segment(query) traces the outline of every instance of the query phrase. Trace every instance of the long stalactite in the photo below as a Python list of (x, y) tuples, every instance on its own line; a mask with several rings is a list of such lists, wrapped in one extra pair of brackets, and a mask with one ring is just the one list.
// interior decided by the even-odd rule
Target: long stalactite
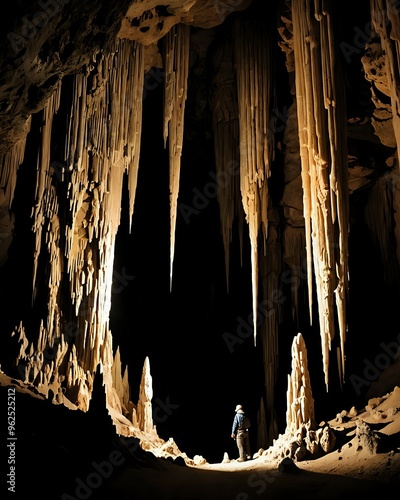
[(169, 178), (170, 200), (170, 287), (172, 289), (173, 267), (175, 248), (175, 240), (177, 209), (178, 203), (181, 160), (183, 141), (185, 103), (187, 96), (187, 83), (189, 67), (190, 27), (179, 23), (171, 28), (165, 38), (165, 49), (164, 60), (166, 78), (164, 88), (164, 126), (163, 133), (165, 146), (169, 145)]
[(232, 239), (233, 223), (236, 218), (239, 227), (240, 243), (242, 244), (243, 207), (240, 196), (240, 186), (239, 153), (238, 149), (239, 137), (238, 102), (235, 78), (234, 51), (234, 43), (231, 37), (221, 45), (213, 56), (213, 90), (211, 99), (217, 185), (217, 197), (220, 210), (220, 219), (221, 231), (224, 248), (226, 284), (228, 292), (229, 290), (230, 247)]
[(312, 270), (314, 270), (325, 382), (328, 390), (329, 353), (335, 333), (335, 311), (339, 325), (340, 337), (340, 380), (344, 379), (345, 361), (344, 345), (346, 334), (346, 298), (348, 286), (348, 198), (347, 149), (344, 90), (340, 78), (340, 68), (335, 57), (336, 51), (330, 1), (320, 1), (292, 0), (292, 10), (296, 92), (302, 174), (304, 214), (305, 221), (310, 317), (312, 322), (312, 295), (313, 285)]
[(241, 23), (236, 23), (235, 30), (235, 57), (237, 86), (239, 109), (239, 141), (240, 163), (240, 189), (244, 211), (249, 228), (249, 234), (251, 245), (252, 289), (254, 340), (256, 343), (259, 276), (258, 266), (259, 238), (261, 232), (265, 250), (265, 242), (268, 236), (268, 179), (271, 174), (271, 164), (273, 159), (274, 141), (269, 127), (272, 98), (273, 78), (270, 56), (270, 49), (266, 26), (263, 19), (258, 16)]

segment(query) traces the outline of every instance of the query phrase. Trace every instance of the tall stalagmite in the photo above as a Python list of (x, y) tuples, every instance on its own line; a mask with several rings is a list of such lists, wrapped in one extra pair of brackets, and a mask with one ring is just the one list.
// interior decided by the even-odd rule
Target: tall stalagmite
[(291, 373), (288, 377), (287, 400), (286, 429), (289, 434), (293, 434), (305, 425), (315, 426), (314, 411), (314, 403), (308, 367), (307, 351), (303, 336), (300, 332), (294, 338), (292, 344), (292, 362)]

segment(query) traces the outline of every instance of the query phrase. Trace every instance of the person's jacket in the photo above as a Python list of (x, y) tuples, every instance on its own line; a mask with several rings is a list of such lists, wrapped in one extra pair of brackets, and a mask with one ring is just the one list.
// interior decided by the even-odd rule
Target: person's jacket
[(233, 421), (232, 430), (232, 434), (236, 434), (239, 429), (241, 429), (243, 421), (245, 415), (244, 412), (242, 412), (238, 411), (235, 416)]

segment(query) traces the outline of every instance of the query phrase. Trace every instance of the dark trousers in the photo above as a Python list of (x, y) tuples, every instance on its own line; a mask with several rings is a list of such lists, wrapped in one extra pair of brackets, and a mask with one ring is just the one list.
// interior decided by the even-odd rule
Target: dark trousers
[(237, 445), (239, 452), (239, 458), (244, 459), (251, 456), (250, 449), (249, 435), (248, 431), (240, 430), (237, 433), (236, 439)]

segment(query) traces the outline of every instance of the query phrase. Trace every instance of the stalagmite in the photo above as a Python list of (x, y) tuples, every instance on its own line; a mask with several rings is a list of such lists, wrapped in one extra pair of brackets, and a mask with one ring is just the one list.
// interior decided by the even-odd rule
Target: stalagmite
[(122, 368), (120, 350), (118, 346), (112, 365), (111, 372), (111, 379), (113, 387), (121, 405), (121, 413), (125, 415), (129, 418), (131, 416), (132, 408), (129, 380), (128, 372), (128, 368), (126, 366), (122, 376)]
[(307, 351), (304, 339), (300, 332), (293, 339), (291, 350), (292, 357), (291, 372), (288, 376), (286, 419), (286, 429), (263, 454), (269, 458), (276, 459), (288, 458), (299, 461), (309, 458), (318, 458), (323, 453), (329, 453), (333, 448), (336, 438), (330, 426), (324, 422), (320, 426), (316, 425), (314, 410), (314, 403), (308, 366)]
[(315, 426), (314, 415), (314, 402), (312, 394), (311, 383), (308, 368), (307, 349), (302, 335), (300, 333), (293, 339), (292, 348), (292, 358), (291, 373), (288, 377), (287, 402), (286, 423), (286, 428), (292, 435), (304, 425)]
[(190, 27), (180, 24), (172, 28), (165, 38), (165, 71), (166, 75), (164, 91), (164, 125), (163, 134), (165, 148), (168, 140), (169, 150), (169, 178), (170, 200), (170, 287), (172, 287), (173, 266), (175, 247), (175, 237), (181, 161), (183, 141), (185, 102), (187, 95), (187, 82), (189, 66)]
[(152, 404), (151, 402), (153, 397), (152, 378), (150, 372), (150, 365), (149, 358), (146, 357), (143, 368), (141, 382), (140, 381), (139, 398), (137, 408), (137, 417), (139, 429), (146, 433), (151, 434), (155, 432), (152, 416)]
[(273, 154), (273, 139), (269, 129), (270, 119), (270, 109), (272, 98), (272, 83), (273, 79), (270, 61), (269, 42), (266, 35), (268, 31), (264, 18), (257, 17), (244, 23), (237, 23), (235, 27), (235, 57), (239, 111), (240, 183), (240, 188), (243, 206), (249, 228), (251, 247), (252, 289), (254, 337), (256, 343), (256, 337), (258, 290), (258, 243), (260, 227), (265, 244), (268, 234), (268, 179), (271, 174), (271, 165)]
[(336, 311), (340, 334), (341, 364), (339, 371), (344, 378), (344, 348), (346, 329), (346, 309), (345, 304), (348, 287), (348, 188), (346, 123), (344, 91), (340, 76), (340, 70), (335, 57), (336, 51), (329, 3), (316, 1), (309, 3), (304, 0), (292, 0), (292, 11), (296, 90), (302, 172), (304, 215), (305, 220), (310, 316), (312, 321), (312, 269), (314, 269), (318, 306), (325, 383), (328, 390), (329, 353), (335, 332), (334, 296), (336, 300)]

